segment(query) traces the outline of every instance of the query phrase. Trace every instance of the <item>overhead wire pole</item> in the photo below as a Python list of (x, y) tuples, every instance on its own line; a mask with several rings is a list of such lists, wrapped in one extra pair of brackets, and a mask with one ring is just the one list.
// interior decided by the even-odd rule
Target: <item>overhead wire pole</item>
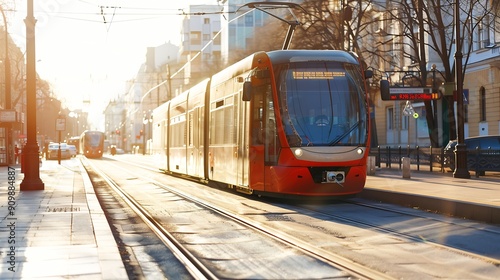
[(26, 28), (26, 66), (27, 70), (26, 75), (26, 88), (27, 110), (27, 143), (24, 149), (25, 158), (24, 178), (20, 185), (21, 191), (44, 190), (44, 184), (40, 178), (39, 173), (39, 148), (36, 137), (36, 85), (35, 34), (35, 29), (36, 19), (34, 18), (33, 7), (33, 0), (28, 0), (27, 9), (27, 16), (25, 20)]
[(463, 57), (462, 53), (460, 25), (460, 9), (459, 0), (455, 0), (455, 40), (456, 44), (455, 61), (456, 88), (457, 104), (457, 117), (458, 125), (457, 130), (458, 134), (457, 140), (457, 144), (455, 148), (455, 170), (453, 174), (454, 178), (470, 178), (470, 174), (467, 165), (467, 149), (464, 140), (464, 117), (463, 94), (463, 84), (462, 61)]

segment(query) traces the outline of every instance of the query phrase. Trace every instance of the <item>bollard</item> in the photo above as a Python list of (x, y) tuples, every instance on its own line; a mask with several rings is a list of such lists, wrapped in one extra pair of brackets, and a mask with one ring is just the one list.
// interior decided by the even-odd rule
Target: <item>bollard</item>
[(402, 172), (403, 170), (402, 177), (406, 179), (410, 179), (411, 177), (410, 162), (410, 158), (404, 157), (402, 159), (403, 165)]
[(373, 176), (375, 175), (376, 157), (374, 156), (368, 156), (367, 169), (367, 175)]
[(21, 171), (21, 173), (24, 173), (25, 159), (25, 154), (23, 149), (20, 155)]

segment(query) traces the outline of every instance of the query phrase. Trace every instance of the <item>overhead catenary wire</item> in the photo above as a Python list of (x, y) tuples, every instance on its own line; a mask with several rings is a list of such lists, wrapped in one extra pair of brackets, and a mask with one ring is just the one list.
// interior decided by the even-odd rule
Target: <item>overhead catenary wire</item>
[[(224, 29), (222, 29), (217, 32), (205, 46), (198, 52), (187, 62), (179, 69), (167, 79), (164, 81), (153, 87), (146, 92), (141, 99), (141, 105), (143, 101), (148, 95), (159, 87), (167, 83), (169, 79), (171, 79), (181, 72), (184, 68), (185, 68), (205, 50), (220, 34), (223, 30)], [(256, 9), (251, 9), (227, 22), (230, 23), (238, 19), (255, 10)], [(132, 114), (135, 114), (139, 109), (138, 107)]]
[[(97, 5), (93, 2), (82, 0), (77, 0), (82, 4), (94, 7), (95, 12), (74, 11), (60, 10), (44, 10), (43, 13), (51, 17), (60, 18), (67, 20), (82, 21), (86, 22), (103, 23), (107, 25), (106, 29), (109, 33), (112, 24), (142, 20), (149, 20), (172, 16), (187, 16), (220, 15), (227, 19), (229, 14), (242, 13), (240, 9), (232, 11), (224, 11), (223, 7), (220, 11), (202, 12), (187, 12), (183, 9), (138, 7), (105, 5)], [(189, 65), (192, 61), (200, 56), (214, 41), (221, 33), (224, 29), (221, 29), (211, 38), (209, 42), (178, 70), (172, 74), (164, 81), (148, 90), (141, 98), (141, 103), (153, 91), (159, 87), (164, 85), (170, 80), (175, 77)], [(254, 7), (248, 10), (228, 21), (230, 23), (256, 10)], [(17, 8), (14, 10), (20, 12)]]
[[(153, 87), (146, 92), (141, 99), (141, 105), (146, 96), (147, 96), (156, 89), (161, 86), (167, 83), (167, 82), (178, 74), (185, 68), (205, 50), (209, 45), (213, 43), (213, 42), (217, 36), (219, 36), (223, 29), (221, 29), (212, 37), (210, 41), (205, 44), (202, 49), (198, 52), (187, 62), (179, 69), (167, 79), (164, 81)], [(251, 7), (249, 10), (236, 17), (229, 21), (228, 20), (228, 24), (246, 15), (247, 14), (256, 10), (261, 10), (262, 12), (262, 9), (258, 9), (257, 7)], [(215, 14), (220, 14), (224, 13), (225, 14), (234, 13), (238, 13), (240, 10), (240, 8), (233, 12), (215, 12)], [(139, 107), (132, 113), (134, 114), (138, 111)], [(275, 7), (277, 8), (268, 8), (271, 9), (279, 9), (279, 7)], [(300, 6), (299, 7), (302, 9)]]

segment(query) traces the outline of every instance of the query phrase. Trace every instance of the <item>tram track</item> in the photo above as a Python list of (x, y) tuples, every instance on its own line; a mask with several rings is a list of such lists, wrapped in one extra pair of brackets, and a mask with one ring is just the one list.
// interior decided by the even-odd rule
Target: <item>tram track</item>
[[(116, 165), (122, 170), (123, 180), (143, 182), (138, 184), (155, 186), (146, 188), (149, 193), (156, 194), (160, 188), (171, 195), (178, 194), (198, 201), (195, 206), (211, 212), (222, 211), (221, 215), (230, 220), (232, 215), (241, 220), (239, 228), (247, 228), (252, 227), (252, 231), (264, 230), (266, 235), (287, 246), (298, 246), (303, 254), (311, 255), (330, 265), (340, 267), (344, 265), (358, 272), (358, 276), (350, 276), (351, 278), (376, 279), (414, 278), (425, 271), (424, 275), (443, 278), (468, 277), (479, 279), (492, 279), (487, 275), (495, 275), (499, 270), (498, 257), (466, 249), (487, 247), (487, 244), (478, 246), (478, 239), (495, 242), (499, 232), (497, 227), (469, 222), (411, 209), (389, 205), (389, 211), (382, 211), (387, 207), (378, 203), (356, 199), (331, 203), (296, 203), (274, 199), (250, 197), (225, 190), (210, 187), (190, 181), (166, 175), (158, 171), (156, 166), (145, 157), (105, 159), (105, 166)], [(450, 267), (444, 265), (450, 258), (461, 265)], [(452, 242), (465, 243), (465, 248), (453, 248)], [(157, 218), (166, 213), (155, 214)], [(231, 230), (219, 230), (218, 233)], [(174, 236), (178, 232), (174, 228)], [(266, 278), (281, 278), (268, 276)], [(337, 260), (330, 262), (330, 258)], [(315, 277), (301, 277), (310, 279)], [(215, 223), (227, 223), (219, 221)]]
[(168, 232), (161, 226), (155, 218), (151, 216), (145, 208), (131, 196), (126, 192), (113, 180), (93, 164), (89, 161), (85, 159), (86, 163), (84, 165), (89, 173), (94, 173), (93, 177), (98, 176), (104, 180), (110, 188), (120, 196), (127, 204), (141, 219), (156, 235), (158, 237), (186, 268), (193, 277), (197, 279), (218, 279), (208, 269)]
[[(496, 266), (500, 266), (500, 259), (486, 255), (471, 252), (466, 250), (458, 245), (454, 246), (449, 244), (445, 245), (441, 242), (411, 232), (394, 229), (390, 227), (381, 225), (371, 222), (361, 221), (357, 219), (350, 218), (345, 215), (340, 214), (336, 215), (326, 211), (317, 211), (314, 207), (298, 206), (298, 207), (333, 220), (337, 220), (372, 229), (417, 242), (423, 242), (462, 255), (466, 255), (472, 258), (483, 260)], [(500, 231), (497, 229), (491, 229), (485, 228), (480, 224), (473, 225), (465, 223), (457, 223), (446, 219), (446, 217), (432, 217), (423, 214), (419, 214), (415, 212), (411, 213), (406, 210), (397, 209), (392, 206), (388, 207), (387, 206), (375, 205), (373, 203), (361, 202), (353, 200), (344, 200), (343, 203), (354, 205), (371, 210), (376, 210), (414, 218), (429, 221), (429, 223), (437, 223), (450, 227), (463, 228), (466, 230), (481, 231), (479, 232), (490, 233), (496, 235), (500, 235)]]
[[(325, 264), (333, 268), (335, 272), (326, 274), (340, 279), (344, 278), (349, 279), (394, 279), (387, 275), (361, 265), (322, 249), (311, 245), (306, 242), (250, 219), (223, 209), (199, 198), (197, 198), (143, 175), (136, 173), (132, 174), (130, 170), (128, 170), (130, 177), (138, 178), (165, 190), (169, 193), (179, 197), (183, 200), (189, 201), (210, 212), (222, 217), (227, 222), (236, 223), (240, 226), (255, 232), (260, 236), (265, 236), (266, 240), (271, 240), (291, 249), (296, 253), (307, 255), (307, 259), (314, 259), (313, 264), (322, 263), (318, 266), (324, 269)], [(213, 268), (206, 268), (207, 261), (199, 259), (178, 240), (179, 236), (178, 232), (171, 233), (165, 228), (164, 223), (159, 221), (128, 192), (122, 189), (119, 184), (112, 179), (102, 171), (94, 163), (89, 161), (87, 165), (106, 181), (134, 210), (165, 243), (171, 250), (175, 251), (175, 255), (180, 257), (182, 263), (186, 263), (190, 266), (188, 269), (196, 279), (213, 279), (224, 278), (228, 271), (218, 272), (212, 272)], [(314, 279), (314, 275), (307, 271), (301, 275), (293, 275), (293, 279)], [(276, 272), (268, 273), (263, 272), (263, 278), (273, 278)], [(143, 165), (140, 167), (143, 170), (148, 168)], [(286, 268), (276, 268), (278, 271)], [(280, 279), (283, 275), (275, 277)], [(158, 171), (150, 169), (150, 171), (156, 172)], [(237, 275), (231, 275), (230, 279)], [(325, 275), (319, 277), (323, 279)], [(232, 250), (238, 250), (237, 247)]]

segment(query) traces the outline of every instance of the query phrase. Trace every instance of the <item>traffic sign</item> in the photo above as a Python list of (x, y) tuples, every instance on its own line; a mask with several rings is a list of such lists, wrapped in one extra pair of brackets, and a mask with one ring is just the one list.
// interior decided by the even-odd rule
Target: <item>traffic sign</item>
[(62, 131), (66, 130), (66, 119), (64, 118), (57, 118), (56, 121), (56, 131)]
[(414, 100), (419, 101), (432, 100), (436, 100), (442, 98), (438, 92), (434, 93), (431, 88), (419, 87), (390, 87), (389, 94), (382, 94), (382, 100)]

